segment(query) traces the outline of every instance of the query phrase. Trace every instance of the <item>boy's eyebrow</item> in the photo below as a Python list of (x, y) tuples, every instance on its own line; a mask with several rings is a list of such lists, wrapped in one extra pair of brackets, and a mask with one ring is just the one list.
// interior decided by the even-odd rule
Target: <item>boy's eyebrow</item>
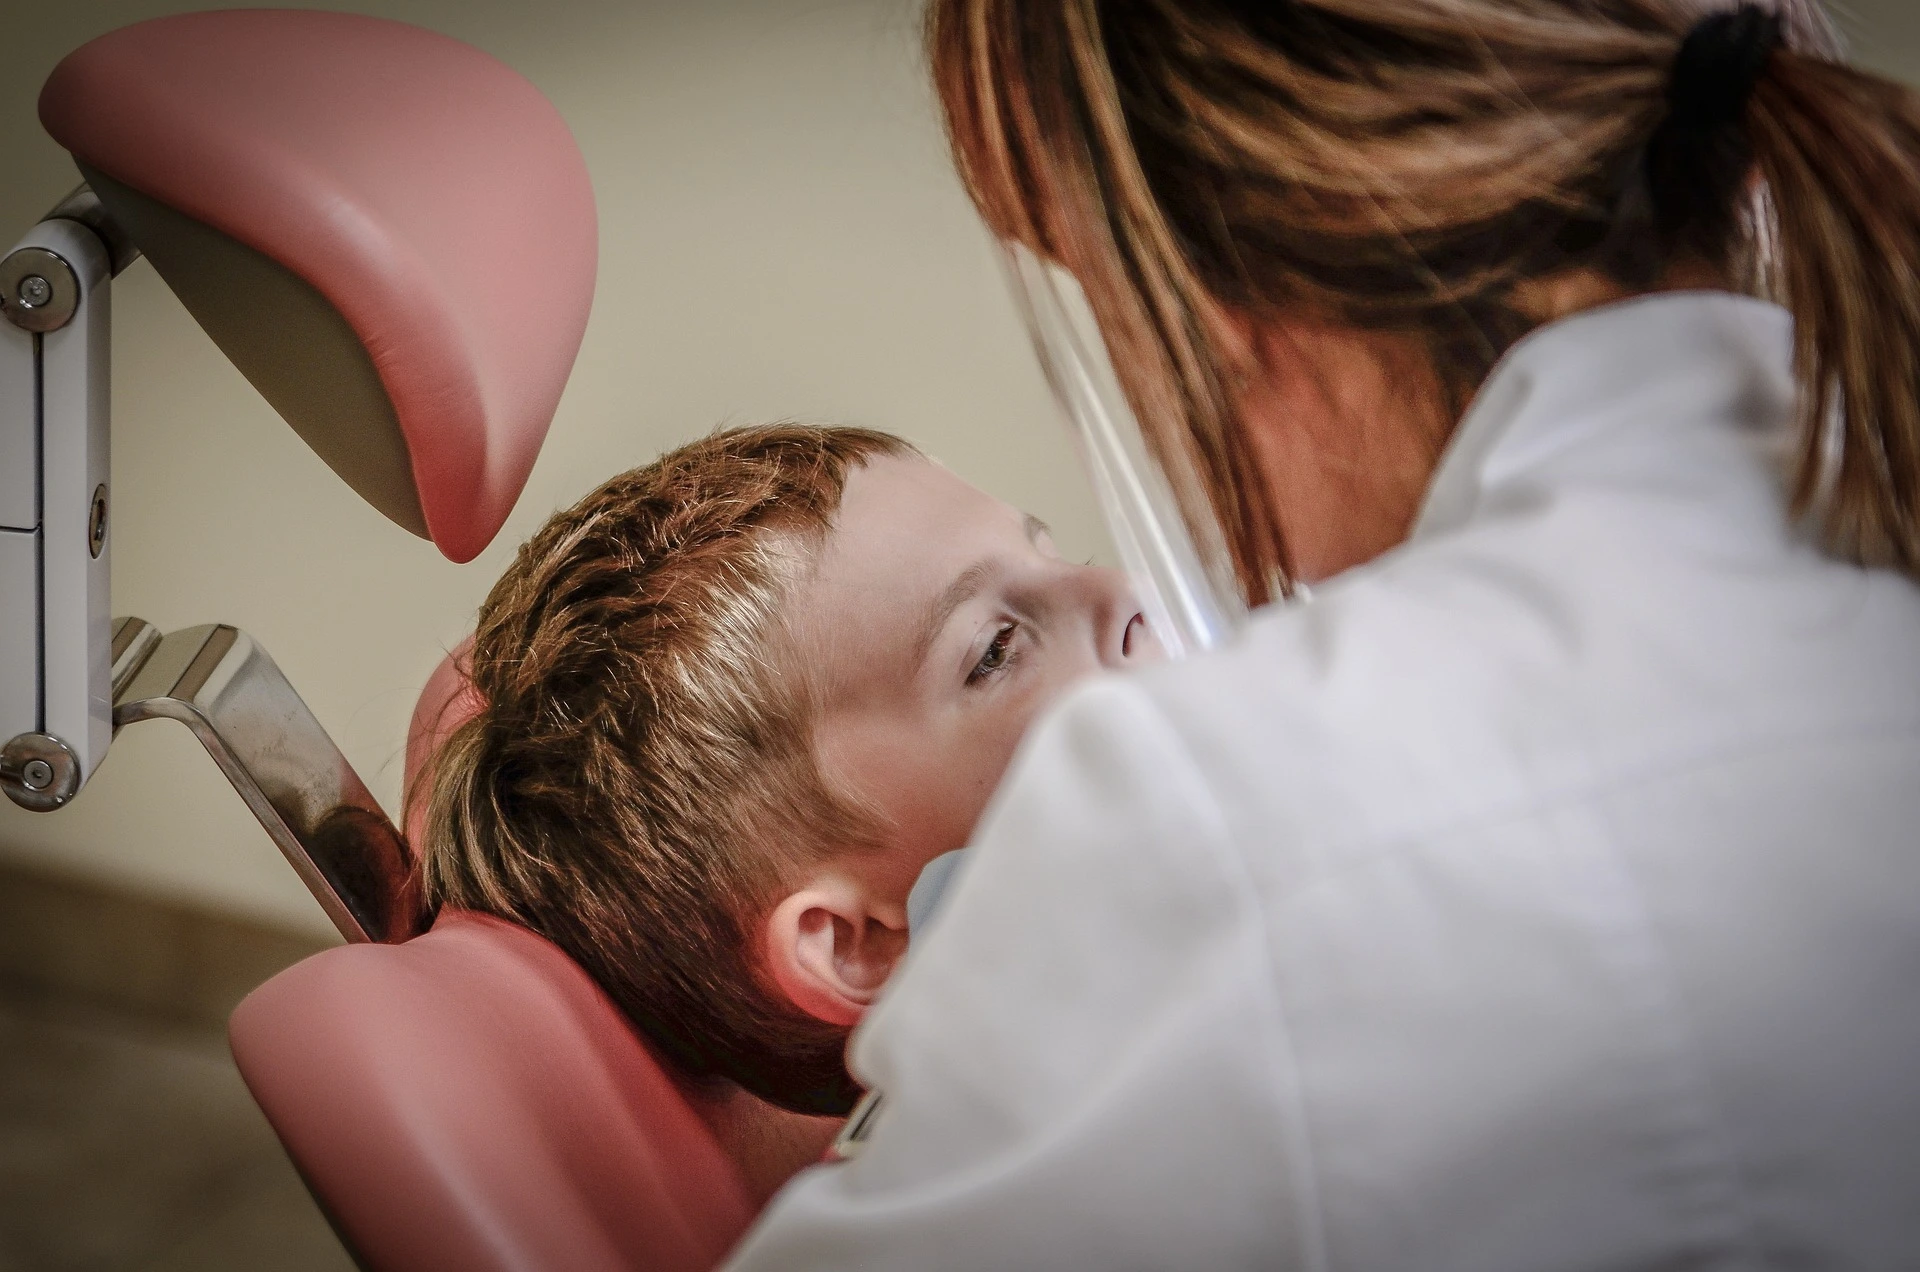
[(939, 635), (954, 612), (981, 591), (995, 571), (994, 563), (990, 558), (976, 562), (958, 575), (929, 606), (915, 643), (912, 665), (917, 669), (922, 665)]
[[(941, 631), (956, 610), (979, 593), (996, 570), (992, 559), (982, 559), (962, 572), (930, 605), (915, 642), (912, 666), (917, 669), (922, 665)], [(1023, 514), (1023, 528), (1029, 541), (1037, 544), (1042, 537), (1050, 535), (1050, 527), (1034, 514)]]

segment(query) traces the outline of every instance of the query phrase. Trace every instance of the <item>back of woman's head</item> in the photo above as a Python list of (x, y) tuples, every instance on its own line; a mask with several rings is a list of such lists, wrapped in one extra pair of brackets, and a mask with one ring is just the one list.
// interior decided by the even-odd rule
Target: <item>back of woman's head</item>
[[(1262, 601), (1290, 575), (1287, 545), (1232, 401), (1232, 322), (1279, 314), (1421, 336), (1455, 417), (1508, 347), (1538, 321), (1522, 300), (1531, 286), (1584, 268), (1630, 291), (1649, 289), (1680, 267), (1701, 267), (1792, 309), (1802, 395), (1795, 509), (1814, 513), (1836, 552), (1920, 573), (1920, 102), (1903, 87), (1839, 64), (1814, 0), (1734, 12), (1700, 0), (934, 0), (928, 28), (935, 75), (964, 179), (993, 230), (1067, 267), (1083, 284), (1144, 430), (1191, 519), (1216, 518), (1248, 598)], [(1683, 46), (1721, 86), (1700, 101), (1674, 91)]]
[(783, 1106), (806, 1112), (844, 1112), (856, 1094), (842, 1062), (846, 1030), (803, 1015), (771, 988), (749, 934), (787, 874), (870, 841), (873, 828), (823, 781), (811, 744), (808, 686), (782, 659), (782, 609), (812, 550), (827, 535), (849, 473), (873, 457), (913, 453), (899, 438), (859, 429), (777, 425), (720, 432), (610, 481), (552, 519), (525, 544), (483, 605), (470, 659), (480, 712), (452, 733), (430, 765), (423, 872), (430, 902), (493, 913), (533, 929), (568, 952), (688, 1077), (726, 1077)]

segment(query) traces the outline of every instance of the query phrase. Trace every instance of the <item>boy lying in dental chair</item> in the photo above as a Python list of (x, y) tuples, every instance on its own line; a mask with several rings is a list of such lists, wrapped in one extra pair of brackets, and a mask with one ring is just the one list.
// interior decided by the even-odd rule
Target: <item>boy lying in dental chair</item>
[(423, 861), (431, 901), (499, 915), (544, 935), (588, 971), (636, 1025), (691, 1077), (725, 1079), (794, 1112), (844, 1114), (859, 1094), (843, 1063), (844, 1041), (907, 948), (907, 895), (926, 863), (964, 845), (1029, 721), (1074, 680), (1156, 653), (1120, 574), (1059, 560), (1042, 525), (972, 488), (895, 437), (860, 429), (779, 425), (721, 432), (614, 479), (553, 519), (525, 545), (482, 607), (470, 672), (484, 708), (450, 736), (433, 764)]

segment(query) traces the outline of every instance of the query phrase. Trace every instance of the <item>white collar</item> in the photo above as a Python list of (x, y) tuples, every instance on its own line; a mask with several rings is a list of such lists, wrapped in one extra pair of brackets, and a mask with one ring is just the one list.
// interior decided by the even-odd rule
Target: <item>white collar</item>
[[(1471, 521), (1486, 491), (1602, 433), (1616, 438), (1622, 429), (1644, 426), (1650, 439), (1684, 430), (1689, 420), (1763, 417), (1775, 424), (1791, 415), (1791, 317), (1777, 305), (1728, 292), (1664, 292), (1586, 311), (1536, 330), (1511, 349), (1482, 387), (1443, 455), (1409, 539), (1415, 541), (1451, 531)], [(1760, 402), (1749, 402), (1756, 384), (1764, 389)]]

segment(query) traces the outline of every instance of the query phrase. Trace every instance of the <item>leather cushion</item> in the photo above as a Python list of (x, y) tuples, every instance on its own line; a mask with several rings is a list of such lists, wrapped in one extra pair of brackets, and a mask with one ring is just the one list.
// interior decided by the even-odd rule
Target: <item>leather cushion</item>
[[(169, 16), (114, 31), (83, 46), (59, 64), (41, 92), (40, 119), (81, 165), (275, 263), (325, 298), (359, 342), (359, 351), (316, 347), (289, 323), (286, 360), (365, 356), (391, 404), (391, 424), (372, 409), (343, 421), (295, 422), (304, 431), (366, 428), (369, 451), (396, 422), (402, 441), (365, 462), (406, 467), (425, 529), (450, 559), (471, 560), (497, 531), (525, 483), (577, 352), (591, 302), (598, 249), (595, 209), (584, 162), (560, 114), (527, 80), (480, 50), (418, 27), (353, 14), (284, 10), (238, 10)], [(374, 499), (405, 524), (405, 502), (389, 494)], [(377, 480), (342, 472), (373, 495)]]

